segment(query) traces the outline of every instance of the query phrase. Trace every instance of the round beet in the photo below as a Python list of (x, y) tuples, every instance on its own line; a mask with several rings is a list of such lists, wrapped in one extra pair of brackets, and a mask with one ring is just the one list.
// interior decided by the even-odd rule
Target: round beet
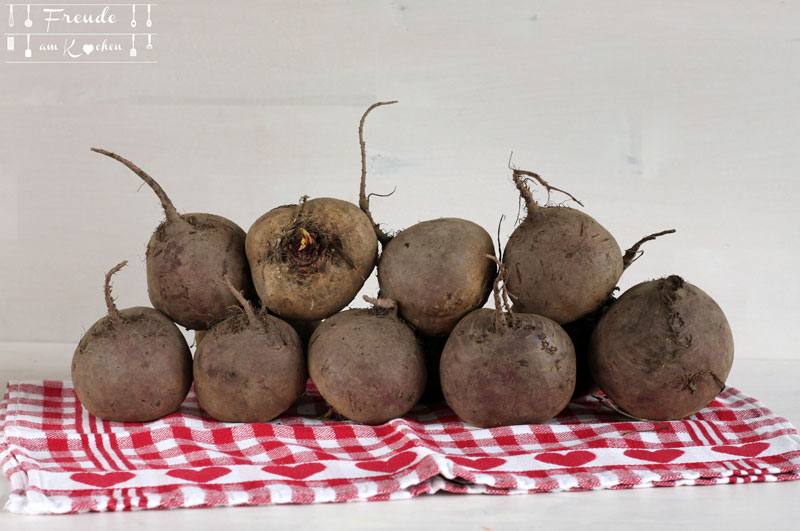
[(494, 247), (491, 237), (483, 228), (468, 220), (453, 218), (443, 218), (417, 224), (400, 232), (385, 246), (378, 267), (378, 278), (381, 295), (397, 301), (401, 315), (420, 333), (431, 336), (446, 336), (464, 315), (476, 308), (480, 308), (488, 299), (492, 284), (491, 280), (496, 270), (494, 263), (486, 259), (487, 254), (494, 255)]
[(368, 217), (383, 248), (378, 265), (378, 278), (381, 296), (396, 301), (401, 315), (421, 335), (445, 337), (463, 316), (486, 303), (491, 289), (492, 279), (496, 270), (494, 264), (485, 258), (486, 254), (495, 255), (494, 245), (491, 237), (482, 227), (468, 220), (457, 218), (444, 218), (418, 223), (392, 236), (383, 231), (374, 221), (369, 208), (369, 196), (366, 192), (366, 149), (363, 133), (366, 117), (373, 109), (396, 101), (374, 103), (362, 116), (359, 128), (362, 165), (359, 205)]
[(495, 310), (479, 309), (470, 313), (459, 322), (448, 339), (442, 354), (440, 370), (441, 386), (447, 403), (461, 419), (474, 425), (486, 428), (506, 425), (543, 423), (557, 415), (568, 403), (574, 391), (576, 378), (576, 358), (572, 342), (566, 332), (555, 322), (545, 317), (530, 314), (512, 313), (506, 299), (504, 313), (500, 300), (499, 282), (505, 275), (502, 267), (495, 284)]
[(194, 366), (195, 387), (199, 404), (210, 415), (217, 420), (228, 422), (268, 422), (284, 412), (303, 394), (308, 377), (302, 345), (297, 333), (289, 324), (264, 312), (256, 315), (251, 305), (229, 282), (227, 277), (224, 281), (245, 310), (216, 324), (204, 336), (197, 347)]
[(244, 248), (245, 232), (231, 220), (217, 215), (201, 213), (179, 214), (165, 192), (155, 180), (133, 163), (116, 154), (101, 149), (91, 148), (96, 152), (117, 160), (130, 169), (152, 188), (162, 203), (167, 219), (160, 224), (152, 236), (147, 246), (146, 263), (149, 298), (154, 307), (185, 328), (200, 330), (205, 329), (215, 322), (225, 318), (228, 307), (236, 304), (236, 300), (219, 279), (224, 275), (228, 276), (236, 289), (244, 291), (248, 297), (252, 296), (253, 288)]
[(322, 319), (339, 311), (353, 299), (373, 270), (377, 256), (378, 240), (366, 215), (356, 206), (346, 201), (330, 198), (323, 198), (308, 200), (304, 198), (298, 205), (280, 206), (266, 213), (255, 222), (247, 233), (246, 250), (256, 291), (265, 307), (284, 318), (309, 321)]
[(375, 305), (372, 309), (352, 309), (337, 314), (327, 319), (314, 331), (309, 344), (308, 360), (310, 377), (322, 396), (336, 412), (352, 420), (368, 424), (380, 424), (405, 414), (416, 404), (422, 395), (426, 381), (426, 371), (424, 355), (413, 331), (397, 315), (397, 308), (395, 302), (382, 299), (377, 301), (364, 297)]
[(597, 384), (616, 405), (634, 417), (651, 420), (667, 420), (684, 418), (702, 409), (723, 389), (733, 361), (733, 339), (729, 325), (721, 309), (706, 293), (678, 276), (641, 283), (626, 291), (601, 318), (592, 336), (589, 351), (590, 370)]
[(123, 261), (106, 274), (105, 289), (108, 314), (91, 326), (81, 339), (74, 354), (71, 367), (72, 379), (76, 394), (82, 405), (95, 416), (105, 420), (123, 422), (144, 422), (154, 420), (176, 411), (188, 393), (192, 382), (192, 360), (189, 348), (181, 332), (167, 316), (152, 308), (140, 307), (118, 310), (111, 296), (110, 277), (128, 263)]
[(557, 191), (564, 193), (583, 207), (572, 195), (550, 185), (540, 176), (531, 172), (513, 169), (513, 179), (526, 205), (527, 215), (510, 236), (502, 255), (504, 264), (509, 270), (508, 289), (514, 296), (514, 306), (518, 311), (546, 316), (561, 324), (570, 323), (596, 310), (611, 294), (623, 272), (640, 255), (639, 246), (662, 235), (676, 232), (672, 229), (647, 236), (638, 242), (623, 255), (615, 239), (606, 229), (590, 216), (574, 208), (541, 206), (536, 203), (527, 184), (527, 179), (537, 180), (548, 192)]
[(549, 190), (556, 190), (535, 174), (514, 169), (514, 181), (526, 203), (527, 215), (510, 236), (503, 253), (503, 263), (509, 269), (508, 290), (515, 295), (514, 306), (517, 311), (545, 316), (561, 324), (571, 322), (596, 309), (614, 288), (623, 271), (622, 253), (614, 237), (589, 215), (568, 207), (543, 207), (536, 203), (525, 181), (525, 176), (537, 179)]

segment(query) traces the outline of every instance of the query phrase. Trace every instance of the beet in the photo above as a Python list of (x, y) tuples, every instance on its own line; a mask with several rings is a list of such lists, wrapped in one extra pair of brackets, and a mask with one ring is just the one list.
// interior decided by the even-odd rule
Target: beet
[(366, 117), (376, 107), (397, 102), (382, 102), (372, 105), (362, 116), (359, 128), (362, 162), (362, 170), (359, 205), (368, 217), (383, 248), (378, 265), (378, 278), (381, 296), (396, 301), (403, 318), (422, 335), (445, 337), (462, 317), (487, 301), (496, 269), (493, 263), (486, 260), (485, 255), (495, 253), (492, 238), (482, 227), (468, 220), (457, 218), (441, 218), (416, 224), (391, 237), (375, 223), (369, 208), (369, 196), (366, 192), (366, 149), (363, 132)]
[(297, 333), (289, 324), (264, 312), (257, 315), (248, 301), (225, 278), (224, 282), (245, 310), (220, 321), (208, 330), (197, 347), (194, 366), (195, 387), (199, 404), (210, 415), (217, 420), (228, 422), (268, 422), (284, 412), (303, 394), (308, 376), (302, 344)]
[(322, 396), (336, 412), (349, 419), (367, 424), (380, 424), (405, 414), (417, 403), (423, 393), (426, 381), (426, 372), (424, 355), (412, 329), (398, 317), (396, 303), (384, 299), (376, 300), (364, 297), (375, 305), (369, 309), (352, 309), (337, 314), (327, 319), (314, 331), (309, 344), (308, 360), (310, 377)]
[(552, 319), (561, 324), (571, 322), (596, 309), (614, 288), (623, 271), (622, 253), (614, 237), (589, 215), (569, 207), (543, 207), (536, 203), (525, 181), (525, 176), (537, 179), (549, 190), (558, 190), (533, 173), (514, 170), (513, 177), (527, 207), (527, 216), (512, 233), (503, 252), (503, 262), (509, 271), (508, 289), (514, 296), (514, 306), (516, 311), (541, 315)]
[(592, 336), (589, 351), (589, 361), (591, 372), (600, 389), (620, 408), (635, 418), (654, 420), (680, 419), (695, 413), (707, 405), (723, 389), (733, 361), (733, 339), (729, 325), (720, 307), (705, 292), (675, 275), (642, 283), (626, 291), (601, 318)]
[(555, 322), (543, 316), (512, 312), (507, 300), (501, 305), (499, 282), (505, 283), (506, 272), (502, 267), (495, 283), (495, 310), (477, 309), (470, 313), (459, 322), (448, 339), (441, 357), (440, 373), (442, 390), (447, 403), (462, 420), (483, 428), (507, 425), (543, 423), (557, 415), (568, 403), (574, 391), (576, 378), (576, 359), (573, 344), (566, 332)]
[(508, 288), (514, 296), (514, 304), (517, 311), (532, 313), (548, 317), (561, 324), (573, 322), (594, 311), (611, 295), (624, 270), (640, 255), (639, 246), (662, 235), (676, 232), (672, 229), (647, 236), (638, 242), (623, 255), (614, 237), (592, 217), (578, 210), (563, 206), (541, 206), (536, 203), (527, 184), (529, 178), (537, 181), (549, 192), (558, 190), (582, 206), (571, 194), (552, 186), (539, 175), (528, 171), (513, 169), (513, 179), (525, 203), (527, 215), (510, 236), (502, 255), (503, 262), (510, 272)]
[(177, 410), (189, 391), (192, 381), (192, 360), (189, 348), (181, 332), (169, 318), (153, 308), (139, 307), (118, 310), (111, 296), (111, 277), (128, 263), (124, 261), (108, 271), (105, 281), (105, 291), (108, 314), (92, 325), (82, 337), (74, 354), (71, 367), (72, 379), (76, 394), (83, 407), (97, 417), (105, 420), (123, 422), (145, 422), (160, 418)]
[(253, 289), (244, 247), (245, 232), (231, 220), (217, 215), (202, 213), (179, 214), (165, 192), (156, 181), (132, 162), (114, 153), (92, 147), (92, 151), (108, 156), (124, 164), (152, 188), (160, 200), (166, 215), (166, 220), (160, 224), (148, 243), (146, 257), (148, 292), (152, 305), (179, 324), (190, 329), (201, 330), (226, 317), (228, 307), (237, 304), (236, 300), (219, 279), (226, 274), (238, 291), (244, 291), (248, 298), (252, 297)]
[(402, 231), (389, 242), (384, 249), (378, 265), (378, 278), (381, 296), (397, 300), (402, 316), (420, 333), (431, 336), (446, 336), (464, 315), (486, 303), (491, 289), (491, 279), (496, 270), (493, 264), (485, 259), (486, 254), (494, 255), (494, 247), (491, 237), (483, 228), (467, 220), (452, 218), (442, 218), (417, 224)]
[(339, 311), (353, 299), (373, 270), (377, 258), (378, 240), (366, 215), (354, 204), (334, 198), (321, 198), (309, 200), (303, 198), (299, 204), (278, 207), (261, 216), (248, 231), (246, 241), (246, 252), (250, 265), (256, 291), (265, 306), (283, 318), (310, 321), (323, 319)]

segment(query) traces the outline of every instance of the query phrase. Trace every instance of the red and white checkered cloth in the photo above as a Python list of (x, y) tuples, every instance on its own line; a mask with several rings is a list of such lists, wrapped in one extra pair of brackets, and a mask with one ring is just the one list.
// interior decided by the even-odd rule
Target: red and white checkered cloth
[(297, 406), (270, 424), (226, 424), (211, 420), (200, 410), (192, 393), (178, 412), (152, 423), (119, 423), (99, 421), (80, 406), (69, 382), (46, 381), (30, 383), (10, 382), (0, 410), (0, 462), (12, 485), (6, 509), (20, 513), (64, 513), (161, 508), (400, 499), (435, 492), (514, 494), (553, 491), (756, 482), (800, 479), (800, 439), (795, 428), (756, 400), (730, 387), (705, 409), (686, 420), (665, 423), (669, 430), (647, 422), (626, 422), (591, 397), (572, 403), (558, 418), (546, 424), (480, 429), (465, 425), (443, 404), (417, 406), (407, 417), (378, 426), (319, 419), (327, 409), (312, 386)]

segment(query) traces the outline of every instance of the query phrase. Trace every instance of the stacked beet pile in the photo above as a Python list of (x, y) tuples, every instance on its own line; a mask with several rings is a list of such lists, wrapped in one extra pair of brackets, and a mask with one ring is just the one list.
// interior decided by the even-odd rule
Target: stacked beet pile
[[(675, 420), (698, 412), (722, 390), (733, 361), (733, 339), (722, 309), (704, 292), (676, 275), (641, 283), (616, 298), (614, 292), (622, 273), (640, 255), (640, 245), (673, 230), (647, 236), (623, 253), (612, 235), (594, 219), (576, 208), (537, 204), (530, 190), (532, 183), (580, 202), (534, 173), (512, 168), (512, 177), (527, 211), (498, 257), (488, 231), (470, 221), (451, 217), (422, 222), (390, 236), (372, 219), (366, 189), (365, 118), (374, 108), (394, 102), (379, 102), (365, 111), (358, 128), (363, 162), (359, 206), (334, 198), (301, 199), (298, 204), (276, 207), (259, 218), (247, 233), (225, 217), (201, 213), (180, 214), (158, 183), (132, 162), (106, 150), (93, 150), (124, 163), (155, 191), (167, 215), (148, 243), (146, 265), (149, 297), (154, 308), (117, 309), (111, 296), (110, 279), (126, 262), (110, 270), (104, 283), (108, 313), (87, 331), (73, 355), (72, 376), (77, 396), (91, 413), (106, 420), (134, 422), (151, 421), (177, 410), (194, 382), (200, 405), (216, 420), (231, 422), (267, 422), (279, 416), (303, 394), (309, 375), (333, 413), (362, 423), (379, 424), (405, 414), (421, 399), (444, 399), (462, 420), (481, 427), (545, 422), (559, 413), (572, 398), (601, 390), (604, 402), (623, 414), (641, 420)], [(377, 298), (365, 297), (372, 308), (345, 310), (376, 266), (380, 291)], [(176, 323), (196, 331), (197, 347), (194, 359)], [(481, 308), (493, 294), (494, 309)]]

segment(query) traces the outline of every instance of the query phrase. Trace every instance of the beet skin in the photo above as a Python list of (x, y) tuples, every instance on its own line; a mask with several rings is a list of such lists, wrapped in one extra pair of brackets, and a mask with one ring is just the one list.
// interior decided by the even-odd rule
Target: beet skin
[(576, 378), (576, 358), (571, 339), (558, 324), (547, 318), (529, 314), (515, 314), (505, 318), (511, 323), (498, 333), (497, 311), (489, 309), (477, 309), (461, 320), (451, 334), (442, 354), (440, 370), (441, 385), (446, 401), (460, 418), (479, 427), (493, 427), (506, 425), (543, 423), (557, 415), (568, 403), (574, 391)]
[(651, 420), (667, 420), (684, 418), (702, 409), (723, 389), (733, 361), (733, 339), (729, 325), (720, 307), (704, 291), (674, 275), (669, 277), (638, 284), (624, 293), (601, 318), (592, 336), (589, 351), (589, 362), (592, 375), (597, 384), (616, 405), (634, 417)]

